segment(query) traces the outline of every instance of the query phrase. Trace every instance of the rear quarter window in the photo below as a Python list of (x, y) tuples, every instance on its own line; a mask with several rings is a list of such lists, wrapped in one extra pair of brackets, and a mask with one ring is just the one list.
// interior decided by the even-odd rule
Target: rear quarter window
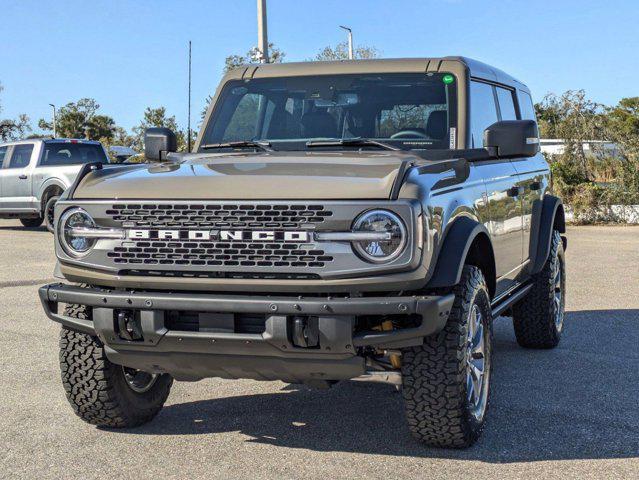
[(521, 118), (527, 120), (536, 120), (536, 116), (534, 107), (532, 99), (530, 95), (526, 92), (520, 90), (519, 93), (520, 106), (521, 114)]
[(515, 106), (513, 95), (513, 91), (500, 87), (496, 87), (501, 116), (501, 120), (516, 120), (517, 116)]

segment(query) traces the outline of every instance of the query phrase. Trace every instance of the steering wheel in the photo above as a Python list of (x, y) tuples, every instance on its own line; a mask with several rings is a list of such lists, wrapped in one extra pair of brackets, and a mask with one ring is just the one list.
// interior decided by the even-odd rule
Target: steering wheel
[(429, 139), (429, 137), (423, 133), (417, 130), (409, 129), (406, 129), (399, 131), (389, 137), (392, 139), (413, 138), (418, 138)]

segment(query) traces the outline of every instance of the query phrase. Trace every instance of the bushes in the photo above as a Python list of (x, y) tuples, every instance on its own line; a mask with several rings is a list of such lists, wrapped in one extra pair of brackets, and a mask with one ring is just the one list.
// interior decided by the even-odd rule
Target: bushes
[[(614, 107), (609, 107), (593, 102), (587, 98), (583, 90), (566, 92), (560, 96), (549, 94), (535, 107), (542, 137), (564, 139), (565, 145), (563, 153), (549, 158), (553, 175), (553, 187), (573, 214), (574, 220), (581, 223), (600, 222), (619, 222), (636, 221), (639, 202), (639, 97), (624, 98)], [(607, 150), (602, 141), (615, 143), (615, 151)], [(584, 144), (589, 144), (590, 149), (584, 149)]]
[(553, 189), (562, 198), (564, 203), (572, 214), (572, 222), (577, 223), (604, 223), (608, 222), (621, 223), (637, 221), (636, 208), (625, 208), (639, 205), (639, 171), (638, 164), (630, 159), (606, 158), (600, 160), (594, 159), (588, 159), (589, 171), (594, 181), (584, 176), (580, 169), (573, 168), (571, 162), (562, 161), (561, 157), (550, 160), (553, 177)]

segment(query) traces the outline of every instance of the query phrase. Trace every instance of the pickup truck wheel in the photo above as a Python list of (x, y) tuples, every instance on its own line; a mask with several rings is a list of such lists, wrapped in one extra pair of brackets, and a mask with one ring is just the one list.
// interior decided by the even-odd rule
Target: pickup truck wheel
[[(75, 412), (85, 422), (102, 427), (119, 428), (128, 428), (145, 424), (154, 418), (162, 408), (168, 396), (172, 383), (172, 377), (167, 374), (151, 374), (111, 363), (105, 355), (104, 347), (99, 339), (90, 335), (62, 328), (59, 341), (60, 351), (59, 356), (62, 380), (67, 398)], [(64, 314), (81, 318), (90, 318), (90, 308), (78, 305), (69, 305)]]
[(49, 198), (46, 203), (43, 214), (44, 218), (45, 226), (49, 232), (53, 233), (55, 229), (54, 220), (54, 211), (56, 202), (59, 200), (59, 196), (56, 195)]
[(513, 306), (513, 322), (516, 338), (520, 346), (528, 348), (546, 349), (553, 348), (558, 345), (563, 331), (565, 302), (565, 261), (563, 245), (559, 232), (555, 230), (552, 235), (550, 252), (546, 263), (541, 271), (532, 277), (533, 287), (526, 297)]
[(44, 218), (40, 217), (35, 217), (37, 218), (21, 218), (20, 221), (24, 227), (30, 228), (34, 228), (39, 227), (42, 223)]
[(465, 266), (460, 283), (454, 289), (455, 299), (451, 313), (446, 325), (442, 331), (425, 339), (422, 346), (405, 349), (402, 353), (403, 392), (409, 429), (415, 437), (430, 446), (452, 448), (464, 448), (474, 444), (483, 430), (490, 397), (490, 378), (492, 366), (492, 320), (489, 294), (484, 277), (480, 269), (474, 266)]

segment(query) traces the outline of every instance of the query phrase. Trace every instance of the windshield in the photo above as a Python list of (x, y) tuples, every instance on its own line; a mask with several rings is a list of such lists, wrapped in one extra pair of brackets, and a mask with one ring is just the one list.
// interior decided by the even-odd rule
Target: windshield
[(228, 82), (222, 91), (203, 137), (201, 145), (245, 141), (268, 141), (274, 149), (291, 150), (306, 149), (308, 141), (357, 138), (373, 139), (404, 149), (449, 149), (451, 141), (451, 128), (455, 128), (455, 110), (456, 88), (452, 74), (413, 73), (405, 74), (330, 75), (311, 77), (285, 77)]
[(56, 166), (81, 164), (101, 161), (107, 164), (108, 160), (102, 147), (98, 144), (59, 142), (46, 142), (44, 152), (40, 165)]

